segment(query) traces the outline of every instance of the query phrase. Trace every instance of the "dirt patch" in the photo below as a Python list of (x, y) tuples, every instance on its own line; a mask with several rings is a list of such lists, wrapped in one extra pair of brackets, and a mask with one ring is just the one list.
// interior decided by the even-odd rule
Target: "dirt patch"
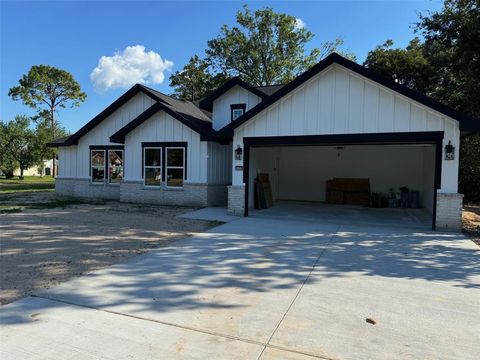
[(462, 212), (463, 229), (464, 233), (470, 236), (475, 243), (480, 246), (480, 205), (465, 205)]
[[(219, 223), (178, 218), (177, 215), (194, 209), (175, 207), (168, 207), (112, 202), (96, 204), (66, 205), (62, 208), (44, 209), (24, 209), (18, 212), (0, 214), (0, 304), (5, 304), (33, 293), (49, 288), (74, 277), (123, 261), (129, 257), (143, 253), (153, 248), (164, 246), (194, 233), (203, 231)], [(38, 199), (33, 199), (31, 194), (27, 195), (31, 201), (52, 201), (54, 194), (38, 194)], [(2, 204), (19, 202), (24, 204), (25, 198), (18, 198), (14, 200), (3, 199)]]

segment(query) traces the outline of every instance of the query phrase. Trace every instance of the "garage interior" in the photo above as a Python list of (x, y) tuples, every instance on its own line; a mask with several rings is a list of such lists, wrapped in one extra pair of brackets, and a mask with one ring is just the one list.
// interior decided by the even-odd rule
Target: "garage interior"
[[(252, 147), (249, 154), (248, 181), (249, 181), (248, 208), (252, 210), (259, 207), (255, 198), (258, 194), (256, 180), (257, 174), (268, 174), (269, 183), (273, 205), (268, 211), (277, 215), (294, 216), (303, 213), (302, 217), (309, 216), (353, 216), (361, 210), (362, 216), (385, 217), (395, 222), (405, 221), (405, 216), (430, 227), (434, 211), (435, 191), (435, 144), (398, 144), (330, 145)], [(404, 203), (405, 196), (402, 192), (401, 187), (409, 189), (409, 203)]]

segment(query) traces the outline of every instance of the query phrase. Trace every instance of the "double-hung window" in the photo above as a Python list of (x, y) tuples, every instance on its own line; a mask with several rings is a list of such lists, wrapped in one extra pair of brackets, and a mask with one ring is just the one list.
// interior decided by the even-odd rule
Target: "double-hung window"
[(91, 179), (92, 183), (104, 183), (105, 177), (105, 150), (91, 150)]
[(109, 166), (108, 181), (111, 184), (118, 184), (122, 181), (124, 173), (123, 166), (123, 150), (108, 150), (108, 157), (109, 161), (108, 162)]
[(92, 148), (90, 151), (90, 161), (91, 167), (90, 171), (91, 177), (91, 182), (95, 184), (105, 183), (112, 184), (118, 184), (122, 181), (124, 174), (124, 153), (123, 149), (115, 148), (112, 149), (107, 146), (96, 148)]
[(177, 142), (142, 142), (143, 155), (142, 172), (145, 187), (156, 187), (161, 188), (162, 184), (166, 188), (182, 188), (187, 177), (187, 151), (188, 143), (179, 141)]
[(166, 147), (166, 183), (167, 187), (183, 187), (185, 164), (185, 148), (181, 147)]
[(145, 186), (160, 186), (162, 178), (162, 147), (144, 147), (144, 182)]

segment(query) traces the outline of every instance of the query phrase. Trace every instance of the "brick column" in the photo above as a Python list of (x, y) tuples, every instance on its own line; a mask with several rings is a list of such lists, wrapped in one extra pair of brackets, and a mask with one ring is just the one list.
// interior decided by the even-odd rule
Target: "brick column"
[(238, 216), (244, 216), (245, 194), (245, 185), (233, 185), (228, 187), (228, 214)]
[(453, 193), (442, 193), (438, 192), (437, 195), (436, 224), (436, 229), (442, 231), (453, 231), (457, 232), (461, 231), (462, 227), (462, 216), (463, 194)]

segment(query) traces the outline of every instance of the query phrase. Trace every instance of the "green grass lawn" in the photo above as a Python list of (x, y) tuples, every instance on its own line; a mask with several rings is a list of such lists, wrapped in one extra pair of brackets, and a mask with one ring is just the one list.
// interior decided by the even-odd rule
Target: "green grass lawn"
[(21, 180), (17, 177), (10, 179), (5, 179), (4, 177), (0, 177), (0, 193), (28, 192), (49, 191), (54, 191), (54, 178), (50, 176), (41, 177), (31, 176), (25, 176), (23, 180)]

